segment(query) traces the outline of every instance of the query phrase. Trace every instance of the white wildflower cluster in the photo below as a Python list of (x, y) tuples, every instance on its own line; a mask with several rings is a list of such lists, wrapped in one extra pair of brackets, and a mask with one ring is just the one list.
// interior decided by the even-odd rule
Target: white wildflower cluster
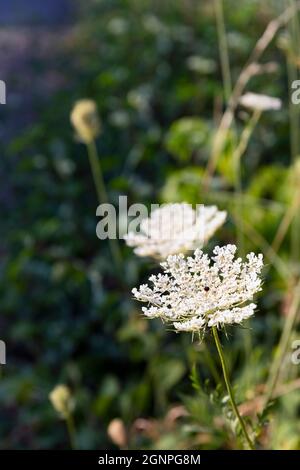
[(134, 251), (138, 256), (149, 257), (162, 260), (171, 255), (182, 253), (202, 247), (212, 236), (215, 232), (225, 221), (227, 214), (225, 211), (219, 211), (216, 206), (207, 206), (201, 205), (197, 206), (196, 211), (190, 204), (184, 203), (176, 203), (174, 204), (167, 204), (151, 212), (150, 217), (143, 219), (140, 225), (140, 233), (130, 232), (124, 237), (128, 246), (134, 247)]
[(137, 300), (147, 303), (148, 307), (143, 307), (143, 313), (149, 318), (160, 318), (165, 322), (173, 324), (174, 328), (179, 331), (200, 332), (208, 327), (221, 326), (228, 324), (239, 324), (254, 314), (256, 306), (252, 301), (255, 293), (261, 290), (261, 283), (260, 275), (263, 265), (263, 255), (247, 254), (247, 261), (243, 262), (241, 258), (236, 258), (235, 254), (237, 249), (235, 245), (228, 245), (221, 247), (217, 247), (213, 250), (214, 255), (211, 259), (199, 249), (195, 251), (194, 256), (185, 258), (182, 254), (170, 256), (161, 264), (164, 274), (152, 275), (149, 279), (153, 286), (141, 285), (139, 289), (133, 289), (133, 294)]
[(282, 103), (280, 99), (266, 95), (253, 93), (251, 92), (247, 92), (239, 99), (239, 103), (246, 108), (253, 110), (263, 111), (274, 110), (281, 110)]

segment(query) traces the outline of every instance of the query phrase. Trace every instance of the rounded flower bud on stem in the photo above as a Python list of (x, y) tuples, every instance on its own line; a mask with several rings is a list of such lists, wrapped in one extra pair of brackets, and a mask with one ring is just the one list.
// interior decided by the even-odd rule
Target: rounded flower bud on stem
[(70, 389), (65, 385), (58, 385), (50, 392), (49, 397), (54, 409), (59, 413), (61, 417), (65, 419), (74, 409), (74, 401), (72, 397)]
[(75, 402), (70, 390), (67, 386), (63, 384), (59, 384), (53, 389), (49, 395), (49, 398), (51, 402), (53, 407), (58, 413), (62, 419), (66, 421), (66, 424), (69, 436), (71, 448), (75, 449), (75, 429), (74, 422), (72, 414), (75, 406)]
[[(95, 101), (88, 99), (82, 99), (76, 102), (71, 113), (70, 119), (76, 131), (78, 138), (86, 145), (92, 174), (98, 199), (100, 204), (108, 203), (109, 201), (101, 165), (95, 140), (101, 132), (101, 125)], [(122, 258), (119, 246), (116, 240), (109, 238), (110, 246), (116, 269), (118, 273), (121, 271)]]
[(78, 138), (83, 142), (87, 144), (93, 141), (100, 134), (101, 126), (96, 104), (93, 100), (87, 99), (82, 99), (76, 102), (71, 113), (70, 120), (76, 131)]

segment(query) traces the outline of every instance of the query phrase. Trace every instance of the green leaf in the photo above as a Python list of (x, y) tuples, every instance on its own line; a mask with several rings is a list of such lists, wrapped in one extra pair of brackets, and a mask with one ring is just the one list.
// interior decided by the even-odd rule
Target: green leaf
[(207, 122), (197, 117), (184, 117), (174, 122), (171, 126), (167, 134), (165, 142), (167, 150), (176, 158), (184, 162), (188, 162), (195, 153), (198, 155), (203, 152), (208, 143), (210, 135), (210, 129)]

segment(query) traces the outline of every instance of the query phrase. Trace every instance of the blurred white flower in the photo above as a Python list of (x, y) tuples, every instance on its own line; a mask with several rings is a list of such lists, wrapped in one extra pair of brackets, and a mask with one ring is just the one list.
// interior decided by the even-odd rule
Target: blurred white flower
[(214, 60), (210, 59), (200, 56), (192, 55), (194, 56), (189, 56), (186, 61), (187, 65), (188, 68), (193, 71), (199, 73), (206, 74), (213, 73), (216, 69), (216, 63)]
[(114, 126), (120, 128), (125, 128), (129, 126), (130, 124), (130, 116), (128, 112), (124, 110), (120, 109), (114, 111), (110, 113), (109, 118), (109, 122)]
[(146, 86), (141, 86), (141, 87), (134, 89), (130, 90), (127, 95), (127, 98), (128, 102), (132, 107), (141, 112), (147, 112), (150, 110), (151, 88), (150, 88)]
[(223, 247), (216, 247), (213, 252), (212, 260), (200, 250), (196, 250), (193, 257), (184, 258), (182, 254), (167, 257), (166, 262), (161, 263), (164, 273), (151, 276), (149, 280), (152, 286), (146, 284), (132, 290), (134, 297), (141, 302), (146, 302), (148, 306), (142, 308), (144, 314), (149, 318), (160, 318), (165, 322), (173, 324), (174, 328), (179, 331), (201, 332), (210, 327), (228, 324), (239, 324), (254, 314), (256, 306), (252, 301), (255, 293), (261, 290), (262, 281), (259, 277), (263, 266), (263, 255), (248, 254), (246, 263), (240, 258), (234, 258), (237, 249), (235, 245), (227, 245)]
[(281, 109), (282, 101), (278, 98), (271, 97), (267, 95), (259, 94), (249, 92), (240, 97), (239, 102), (240, 104), (249, 109), (262, 111), (273, 110), (277, 110)]
[(140, 233), (129, 232), (124, 238), (128, 246), (135, 247), (134, 252), (139, 256), (147, 256), (162, 260), (167, 258), (170, 255), (192, 251), (208, 242), (215, 232), (225, 221), (227, 214), (225, 211), (219, 211), (216, 206), (207, 206), (199, 205), (196, 210), (190, 205), (186, 203), (176, 203), (172, 204), (167, 204), (151, 212), (150, 217), (143, 220), (140, 225)]
[(143, 25), (146, 31), (155, 35), (158, 35), (166, 32), (167, 31), (167, 27), (161, 21), (158, 17), (153, 14), (146, 14), (143, 18)]
[(108, 31), (112, 34), (118, 36), (123, 35), (127, 33), (129, 28), (129, 25), (126, 19), (122, 17), (114, 17), (108, 22), (107, 27)]

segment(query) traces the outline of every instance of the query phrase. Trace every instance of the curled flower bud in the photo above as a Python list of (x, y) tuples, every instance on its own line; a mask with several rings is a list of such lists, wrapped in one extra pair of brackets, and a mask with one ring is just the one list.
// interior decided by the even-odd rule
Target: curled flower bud
[(88, 99), (83, 99), (76, 102), (71, 113), (70, 120), (75, 129), (77, 133), (78, 138), (83, 142), (87, 144), (93, 140), (99, 135), (101, 128), (99, 116), (97, 111), (97, 107), (95, 101)]
[(66, 385), (60, 384), (53, 389), (49, 395), (50, 400), (54, 409), (58, 412), (63, 419), (66, 419), (72, 412), (74, 408), (74, 401), (70, 389)]

